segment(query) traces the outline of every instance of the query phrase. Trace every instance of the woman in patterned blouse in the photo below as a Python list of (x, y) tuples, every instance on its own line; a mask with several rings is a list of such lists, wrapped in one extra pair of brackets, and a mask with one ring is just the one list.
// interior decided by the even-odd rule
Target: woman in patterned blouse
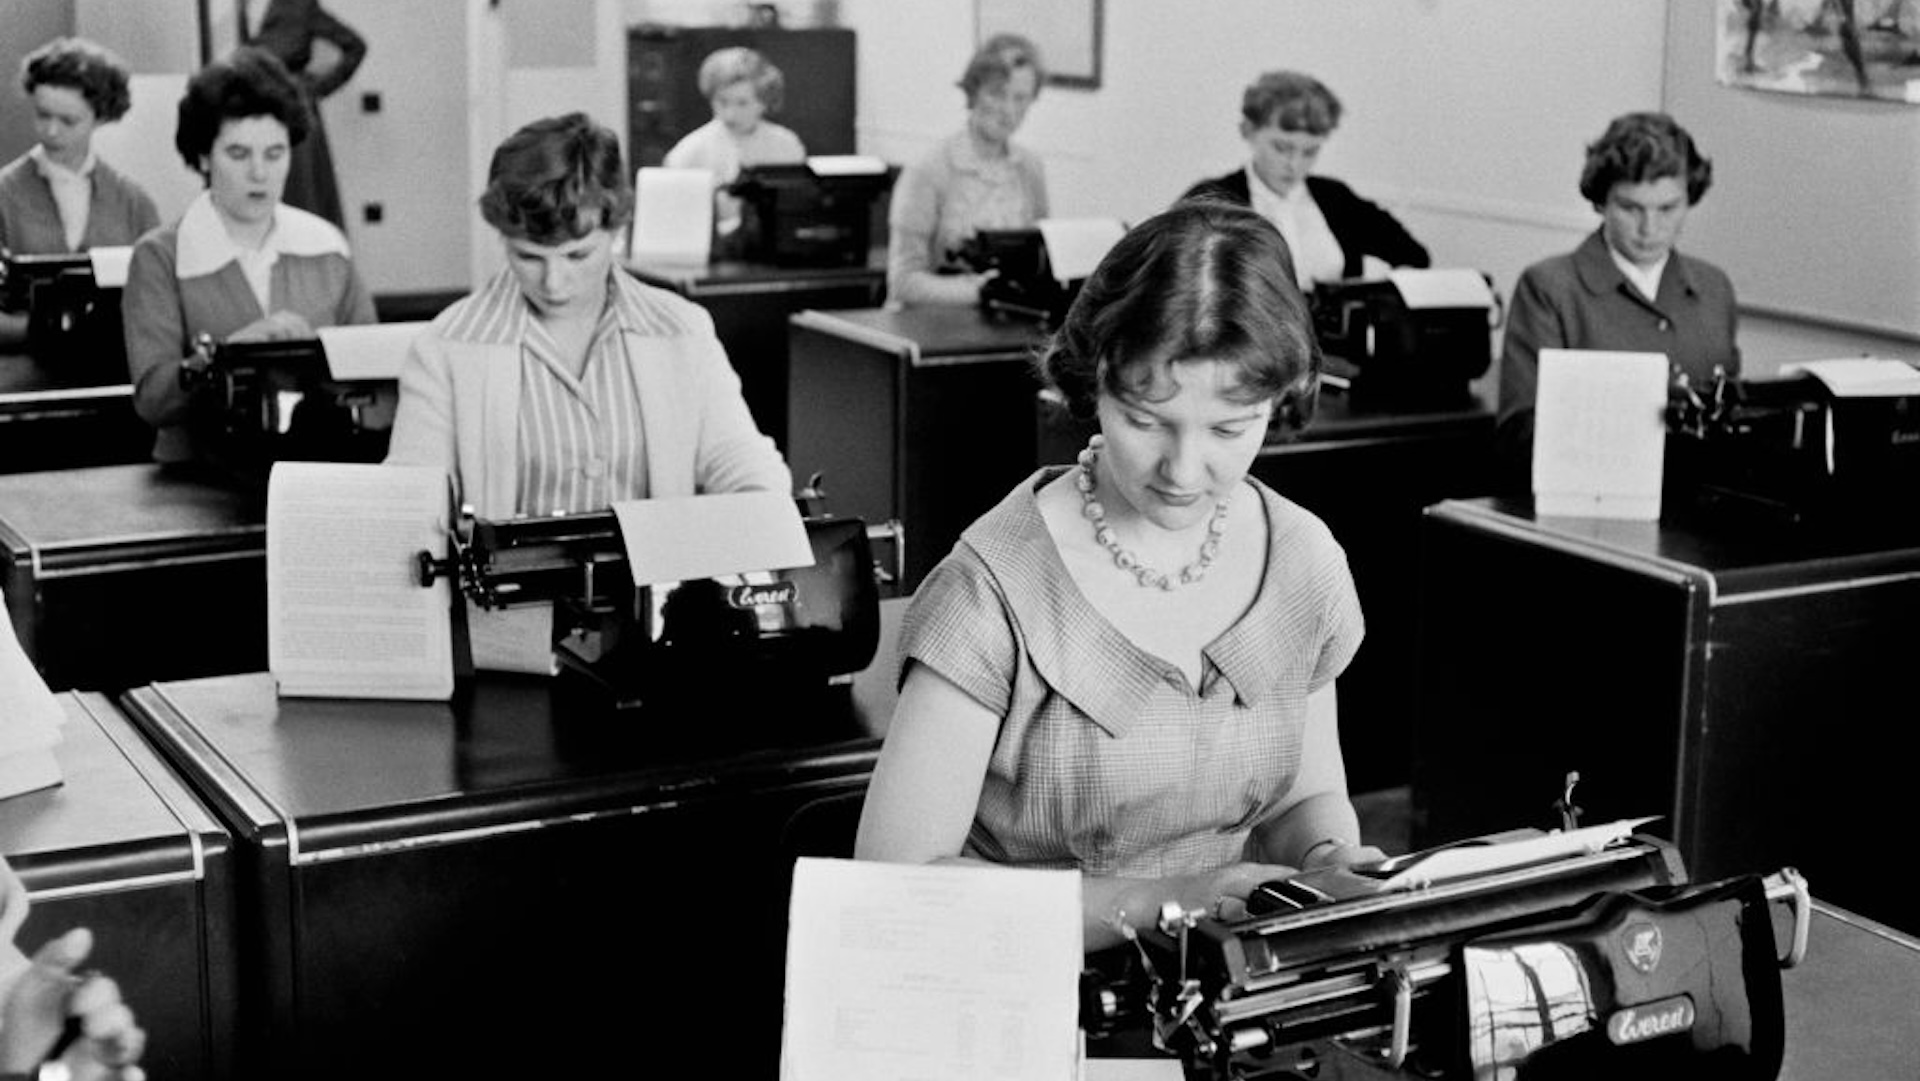
[(1099, 433), (1075, 466), (1042, 468), (975, 523), (918, 589), (901, 634), (902, 690), (863, 813), (856, 849), (859, 857), (908, 862), (955, 860), (1081, 871), (1086, 947), (1112, 945), (1130, 928), (1150, 928), (1165, 901), (1232, 919), (1256, 885), (1308, 869), (1379, 857), (1360, 842), (1336, 730), (1334, 683), (1361, 643), (1363, 620), (1343, 551), (1320, 520), (1247, 475), (1274, 414), (1310, 416), (1320, 358), (1283, 239), (1262, 216), (1221, 202), (1186, 201), (1131, 231), (1093, 272), (1042, 360), (1043, 375), (1081, 417), (1097, 419)]

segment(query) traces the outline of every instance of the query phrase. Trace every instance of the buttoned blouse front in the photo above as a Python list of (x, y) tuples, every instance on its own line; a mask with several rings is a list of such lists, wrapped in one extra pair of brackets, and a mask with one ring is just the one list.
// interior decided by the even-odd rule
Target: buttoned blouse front
[(1071, 579), (1039, 513), (1035, 492), (1060, 472), (1052, 467), (1038, 472), (967, 530), (954, 550), (920, 585), (902, 630), (902, 660), (928, 665), (1002, 719), (965, 854), (1000, 863), (1152, 877), (1212, 870), (1241, 860), (1250, 833), (1277, 813), (1299, 772), (1309, 695), (1333, 682), (1361, 644), (1364, 623), (1344, 552), (1320, 519), (1256, 482), (1271, 534), (1266, 566), (1256, 600), (1236, 622), (1205, 648), (1202, 683), (1195, 689), (1177, 666), (1138, 647), (1094, 608)]

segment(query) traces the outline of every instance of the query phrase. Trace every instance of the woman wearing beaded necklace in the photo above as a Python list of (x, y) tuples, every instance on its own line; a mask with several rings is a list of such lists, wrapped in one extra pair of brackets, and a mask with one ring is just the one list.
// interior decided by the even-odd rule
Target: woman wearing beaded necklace
[(1361, 644), (1362, 617), (1343, 551), (1320, 520), (1247, 475), (1275, 410), (1290, 399), (1300, 415), (1310, 415), (1320, 358), (1284, 240), (1259, 214), (1223, 203), (1185, 202), (1135, 228), (1101, 261), (1040, 361), (1043, 378), (1101, 431), (1073, 467), (1043, 468), (972, 525), (920, 587), (901, 633), (902, 689), (862, 816), (856, 848), (859, 857), (911, 863), (952, 860), (1080, 870), (1088, 950), (1152, 925), (1165, 901), (1233, 919), (1253, 886), (1303, 870), (1379, 857), (1360, 843), (1337, 736), (1333, 682)]

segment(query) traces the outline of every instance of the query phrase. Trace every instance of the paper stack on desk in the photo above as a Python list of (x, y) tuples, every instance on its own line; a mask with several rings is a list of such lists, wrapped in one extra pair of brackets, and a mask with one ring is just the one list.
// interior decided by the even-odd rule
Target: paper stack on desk
[(20, 646), (10, 618), (5, 615), (4, 605), (0, 605), (0, 799), (60, 784), (63, 776), (52, 749), (60, 740), (64, 711)]

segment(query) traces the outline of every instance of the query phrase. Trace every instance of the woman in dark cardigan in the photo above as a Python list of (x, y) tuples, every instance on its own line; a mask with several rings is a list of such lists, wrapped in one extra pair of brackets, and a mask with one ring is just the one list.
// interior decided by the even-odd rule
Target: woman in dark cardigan
[(1368, 256), (1385, 266), (1427, 267), (1430, 255), (1389, 212), (1361, 197), (1340, 181), (1309, 174), (1321, 149), (1339, 123), (1342, 107), (1336, 96), (1315, 78), (1301, 73), (1280, 71), (1263, 74), (1244, 91), (1240, 131), (1250, 150), (1247, 164), (1221, 177), (1204, 180), (1190, 188), (1184, 198), (1209, 197), (1251, 207), (1278, 226), (1290, 247), (1301, 287), (1309, 290), (1313, 282), (1359, 277), (1366, 273)]

